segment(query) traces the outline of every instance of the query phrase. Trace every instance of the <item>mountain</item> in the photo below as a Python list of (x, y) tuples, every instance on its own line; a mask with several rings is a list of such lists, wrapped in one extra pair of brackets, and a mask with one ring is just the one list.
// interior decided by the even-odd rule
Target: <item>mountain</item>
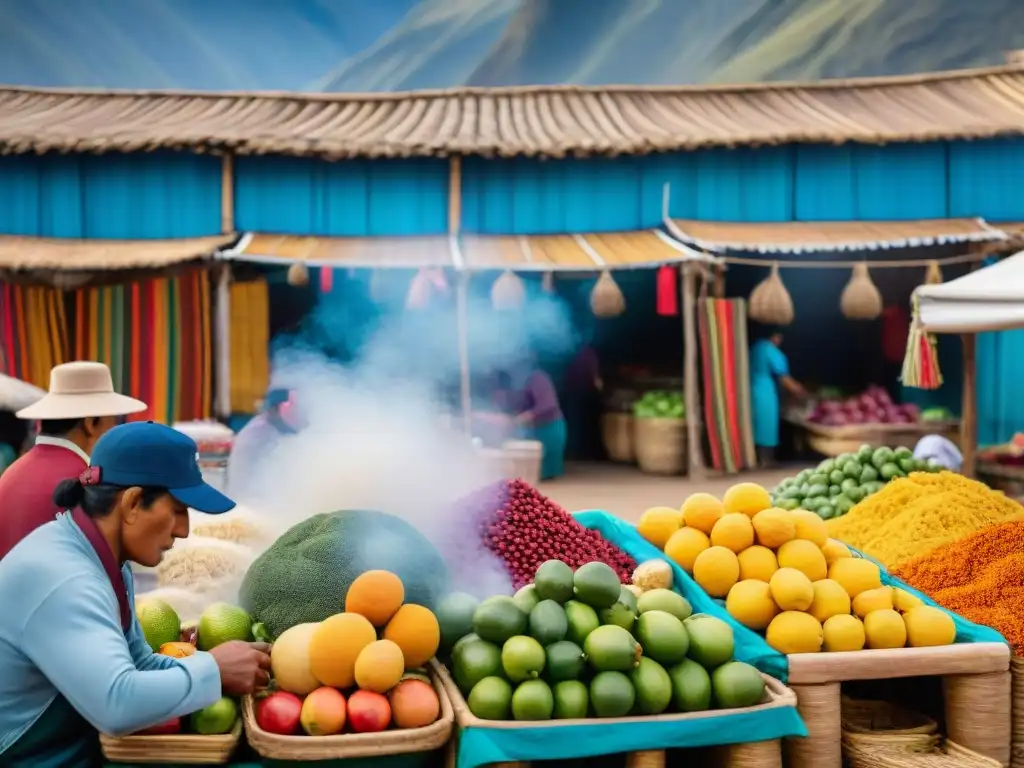
[(393, 91), (427, 88), (545, 84), (687, 84), (795, 80), (911, 73), (1000, 63), (1004, 50), (1024, 48), (1024, 2), (1013, 0), (91, 0), (0, 0), (0, 82), (20, 85), (221, 90)]

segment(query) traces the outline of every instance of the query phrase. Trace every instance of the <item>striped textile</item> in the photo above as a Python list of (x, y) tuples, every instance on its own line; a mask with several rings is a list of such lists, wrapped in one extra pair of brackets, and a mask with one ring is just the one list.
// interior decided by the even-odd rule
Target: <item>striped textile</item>
[(256, 403), (263, 399), (269, 386), (270, 374), (269, 349), (269, 289), (265, 280), (259, 280), (232, 283), (230, 290), (229, 351), (230, 365), (230, 400), (232, 413), (250, 414), (254, 412)]
[(0, 372), (33, 384), (43, 389), (48, 389), (50, 368), (67, 361), (69, 349), (65, 308), (62, 291), (56, 288), (3, 283), (0, 287)]
[(699, 303), (698, 322), (704, 386), (704, 415), (711, 456), (711, 464), (717, 470), (731, 474), (757, 465), (752, 434), (746, 308), (745, 300), (739, 299), (705, 299)]
[(212, 305), (209, 273), (203, 269), (194, 269), (175, 277), (159, 277), (118, 285), (83, 288), (72, 292), (70, 300), (71, 344), (75, 359), (103, 361), (110, 367), (115, 388), (148, 404), (148, 411), (132, 416), (132, 420), (151, 420), (167, 424), (210, 417), (212, 409), (213, 360), (212, 345)]

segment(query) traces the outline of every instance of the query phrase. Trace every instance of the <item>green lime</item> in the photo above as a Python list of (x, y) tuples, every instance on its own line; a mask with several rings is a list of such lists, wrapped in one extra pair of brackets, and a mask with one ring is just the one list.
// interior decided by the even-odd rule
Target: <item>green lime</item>
[(217, 735), (229, 733), (234, 726), (238, 716), (238, 710), (235, 701), (227, 697), (223, 697), (215, 703), (190, 715), (190, 726), (194, 732), (204, 735)]
[(208, 651), (219, 645), (231, 641), (252, 641), (253, 619), (243, 608), (226, 603), (214, 603), (205, 610), (199, 620), (197, 646), (200, 650)]

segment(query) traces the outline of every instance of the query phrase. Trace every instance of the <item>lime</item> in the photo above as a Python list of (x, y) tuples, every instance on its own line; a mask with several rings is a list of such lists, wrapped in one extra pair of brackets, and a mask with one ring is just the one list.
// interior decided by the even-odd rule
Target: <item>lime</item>
[(208, 651), (219, 645), (231, 641), (249, 641), (253, 639), (252, 633), (253, 621), (249, 614), (241, 608), (227, 603), (214, 603), (204, 611), (199, 621), (197, 646), (200, 650)]
[(578, 680), (566, 680), (556, 684), (553, 689), (554, 701), (554, 710), (553, 715), (555, 719), (581, 719), (587, 717), (589, 698), (587, 686)]
[(482, 679), (473, 686), (467, 698), (467, 704), (473, 715), (484, 720), (507, 720), (509, 715), (512, 696), (512, 689), (508, 682), (502, 678), (495, 676), (490, 676)]
[(535, 638), (527, 636), (515, 636), (506, 641), (502, 649), (501, 656), (502, 667), (509, 680), (513, 682), (521, 682), (538, 677), (545, 665), (546, 659), (544, 648)]
[(149, 599), (139, 602), (136, 606), (136, 614), (147, 643), (154, 652), (158, 651), (160, 647), (166, 643), (179, 641), (182, 629), (180, 620), (177, 614), (169, 604), (157, 599)]
[(215, 703), (190, 715), (191, 729), (198, 734), (207, 735), (214, 735), (225, 734), (231, 731), (234, 726), (238, 716), (237, 706), (234, 700), (227, 697), (223, 697)]
[(529, 680), (519, 685), (513, 694), (511, 705), (513, 718), (518, 721), (526, 721), (547, 720), (551, 719), (554, 708), (554, 699), (550, 687), (543, 680)]

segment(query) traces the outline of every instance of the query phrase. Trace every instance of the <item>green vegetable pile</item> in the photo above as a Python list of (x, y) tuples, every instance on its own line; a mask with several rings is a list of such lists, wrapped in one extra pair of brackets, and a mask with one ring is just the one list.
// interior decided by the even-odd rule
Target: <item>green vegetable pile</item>
[(633, 410), (635, 418), (664, 418), (681, 419), (685, 417), (685, 406), (683, 396), (680, 392), (652, 390), (646, 393), (634, 403)]
[(453, 678), (475, 716), (482, 719), (530, 721), (595, 717), (604, 718), (751, 707), (761, 703), (765, 693), (765, 681), (754, 667), (734, 660), (733, 628), (719, 618), (693, 613), (687, 600), (669, 589), (654, 589), (636, 596), (606, 563), (591, 562), (574, 571), (561, 561), (550, 560), (539, 566), (533, 583), (522, 588), (514, 597), (494, 596), (477, 603), (470, 595), (452, 594), (437, 607), (443, 650), (448, 651)]
[(773, 493), (773, 505), (783, 509), (804, 509), (812, 511), (825, 520), (843, 516), (859, 502), (878, 491), (890, 480), (918, 471), (937, 472), (942, 467), (932, 460), (925, 462), (914, 458), (911, 450), (905, 447), (894, 448), (884, 447), (874, 448), (866, 443), (854, 454), (846, 453), (820, 463), (816, 468), (803, 470), (795, 476), (782, 481)]

